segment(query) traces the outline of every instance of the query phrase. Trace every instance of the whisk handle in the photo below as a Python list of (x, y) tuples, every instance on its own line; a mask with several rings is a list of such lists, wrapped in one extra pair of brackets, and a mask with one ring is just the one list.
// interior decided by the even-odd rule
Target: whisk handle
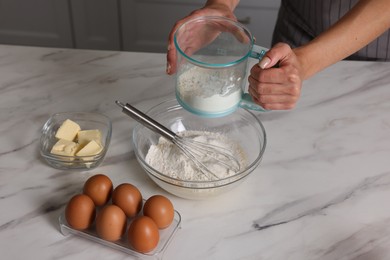
[(115, 101), (118, 106), (122, 107), (122, 112), (126, 114), (134, 119), (143, 125), (147, 127), (153, 131), (155, 131), (162, 135), (164, 137), (171, 141), (176, 138), (176, 134), (167, 128), (148, 116), (134, 107), (127, 103), (125, 105), (119, 101)]

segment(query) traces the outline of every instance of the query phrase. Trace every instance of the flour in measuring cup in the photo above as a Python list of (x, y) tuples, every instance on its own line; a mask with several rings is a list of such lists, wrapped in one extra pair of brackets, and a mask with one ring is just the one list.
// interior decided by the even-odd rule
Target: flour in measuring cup
[(236, 107), (240, 101), (242, 92), (241, 87), (243, 76), (240, 71), (231, 69), (233, 68), (223, 69), (206, 69), (198, 67), (192, 67), (178, 76), (177, 83), (177, 89), (180, 99), (189, 106), (198, 110), (211, 113), (215, 113), (227, 111)]
[[(149, 148), (145, 161), (152, 167), (167, 176), (181, 180), (200, 181), (209, 180), (189, 158), (174, 144), (162, 137), (160, 137), (159, 142)], [(231, 151), (240, 164), (241, 170), (247, 166), (247, 160), (246, 155), (242, 148), (238, 143), (231, 140), (221, 133), (214, 133), (206, 131), (184, 131), (179, 133), (180, 136), (201, 142), (218, 146)], [(211, 164), (207, 155), (206, 155), (200, 160), (220, 179), (232, 176), (237, 173), (231, 170), (226, 170), (226, 168), (216, 164), (215, 163)]]

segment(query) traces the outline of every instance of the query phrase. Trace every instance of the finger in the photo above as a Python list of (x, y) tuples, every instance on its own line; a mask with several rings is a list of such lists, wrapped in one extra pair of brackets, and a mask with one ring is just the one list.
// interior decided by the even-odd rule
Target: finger
[(268, 102), (268, 100), (260, 99), (258, 98), (258, 94), (251, 89), (248, 91), (251, 96), (252, 96), (253, 101), (265, 109), (270, 110), (286, 110), (293, 109), (296, 105), (296, 100), (292, 100), (286, 99), (281, 102), (277, 102), (277, 100), (276, 99), (271, 102)]
[(255, 65), (251, 68), (250, 73), (250, 75), (255, 79), (261, 82), (274, 83), (278, 83), (285, 82), (286, 80), (286, 76), (284, 71), (283, 68), (277, 68), (261, 69), (259, 66)]
[(175, 73), (176, 71), (176, 50), (172, 44), (170, 43), (168, 43), (167, 56), (166, 73), (169, 75), (171, 75)]
[(273, 67), (278, 64), (280, 60), (282, 60), (288, 56), (291, 52), (291, 48), (288, 44), (282, 43), (278, 43), (275, 45), (269, 50), (266, 53), (263, 57), (258, 64), (260, 68), (264, 69)]
[(258, 81), (254, 78), (251, 75), (248, 79), (249, 84), (249, 88), (251, 89), (259, 95), (284, 95), (299, 96), (300, 94), (300, 89), (299, 85), (293, 84), (284, 85), (280, 84), (272, 83), (263, 83)]
[(290, 110), (296, 107), (296, 103), (281, 103), (267, 104), (257, 103), (265, 109), (268, 110)]
[(176, 65), (177, 57), (177, 52), (176, 47), (174, 41), (175, 34), (178, 28), (188, 20), (190, 18), (184, 18), (176, 23), (169, 35), (169, 38), (167, 52), (167, 58), (166, 73), (170, 75), (176, 73), (177, 69), (177, 63)]
[(272, 110), (286, 110), (293, 109), (297, 103), (298, 99), (297, 97), (293, 97), (282, 95), (260, 95), (252, 88), (248, 89), (248, 91), (252, 97), (253, 101), (261, 106), (265, 109)]
[(260, 103), (265, 104), (291, 104), (296, 103), (298, 99), (296, 96), (286, 95), (258, 95), (258, 98), (256, 98)]
[(169, 75), (171, 75), (175, 73), (176, 71), (176, 49), (174, 43), (174, 34), (179, 26), (181, 25), (181, 23), (177, 23), (172, 29), (170, 33), (169, 34), (167, 52), (167, 56), (166, 73)]
[(259, 95), (256, 89), (250, 86), (249, 85), (248, 92), (252, 97), (256, 103), (259, 103)]
[(277, 67), (271, 68), (263, 70), (259, 66), (255, 65), (251, 68), (250, 73), (250, 75), (254, 78), (260, 82), (271, 83), (278, 83), (280, 84), (286, 82), (294, 83), (297, 79), (297, 77), (296, 77), (298, 73), (295, 68)]
[(202, 15), (195, 12), (194, 12), (180, 20), (175, 23), (170, 32), (168, 37), (167, 58), (166, 73), (170, 75), (176, 73), (177, 68), (176, 63), (177, 53), (176, 55), (176, 50), (174, 42), (174, 36), (177, 29), (183, 24), (189, 20)]
[(251, 95), (254, 98), (260, 103), (266, 104), (283, 103), (296, 103), (298, 100), (299, 96), (287, 94), (280, 93), (276, 94), (261, 94), (253, 88), (249, 88), (248, 91)]
[(295, 97), (299, 97), (300, 95), (300, 87), (295, 85), (290, 85), (286, 86), (277, 84), (264, 84), (254, 85), (250, 85), (251, 89), (253, 87), (256, 92), (260, 95), (283, 95)]

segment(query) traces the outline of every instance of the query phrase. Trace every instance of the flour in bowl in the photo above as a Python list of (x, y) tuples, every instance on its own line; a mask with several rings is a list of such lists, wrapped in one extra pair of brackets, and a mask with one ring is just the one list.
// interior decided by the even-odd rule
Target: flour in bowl
[[(162, 137), (160, 137), (159, 142), (155, 145), (151, 146), (144, 160), (152, 167), (158, 171), (170, 177), (182, 180), (198, 181), (211, 180), (206, 176), (205, 176), (195, 164), (174, 144)], [(220, 133), (216, 133), (205, 131), (184, 131), (177, 134), (183, 137), (207, 144), (211, 144), (228, 150), (233, 154), (240, 164), (241, 170), (247, 166), (247, 161), (245, 153), (242, 148), (238, 143), (233, 141), (226, 136)], [(226, 178), (235, 175), (236, 171), (228, 170), (222, 166), (214, 163), (210, 163), (210, 159), (206, 154), (199, 160), (203, 163), (220, 179)]]

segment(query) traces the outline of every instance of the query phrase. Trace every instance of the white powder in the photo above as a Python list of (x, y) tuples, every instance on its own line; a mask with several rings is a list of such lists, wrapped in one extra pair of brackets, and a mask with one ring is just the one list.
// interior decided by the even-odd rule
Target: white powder
[(193, 67), (180, 74), (177, 79), (177, 89), (178, 95), (183, 102), (194, 109), (210, 113), (216, 113), (228, 111), (237, 107), (241, 99), (242, 92), (241, 87), (243, 76), (239, 70), (235, 70), (231, 68), (225, 69), (207, 69), (199, 67)]
[[(210, 180), (207, 176), (205, 176), (195, 164), (174, 144), (162, 137), (160, 137), (158, 144), (151, 146), (145, 158), (145, 160), (149, 165), (167, 176), (181, 180), (189, 180), (193, 181)], [(233, 154), (240, 164), (240, 168), (242, 169), (246, 167), (247, 161), (246, 156), (241, 146), (237, 143), (229, 139), (223, 134), (204, 131), (182, 131), (179, 135), (186, 138), (192, 139), (196, 141), (218, 146), (228, 150)], [(199, 159), (220, 179), (233, 176), (236, 172), (231, 170), (227, 170), (226, 167), (210, 162), (210, 158), (206, 154)]]

